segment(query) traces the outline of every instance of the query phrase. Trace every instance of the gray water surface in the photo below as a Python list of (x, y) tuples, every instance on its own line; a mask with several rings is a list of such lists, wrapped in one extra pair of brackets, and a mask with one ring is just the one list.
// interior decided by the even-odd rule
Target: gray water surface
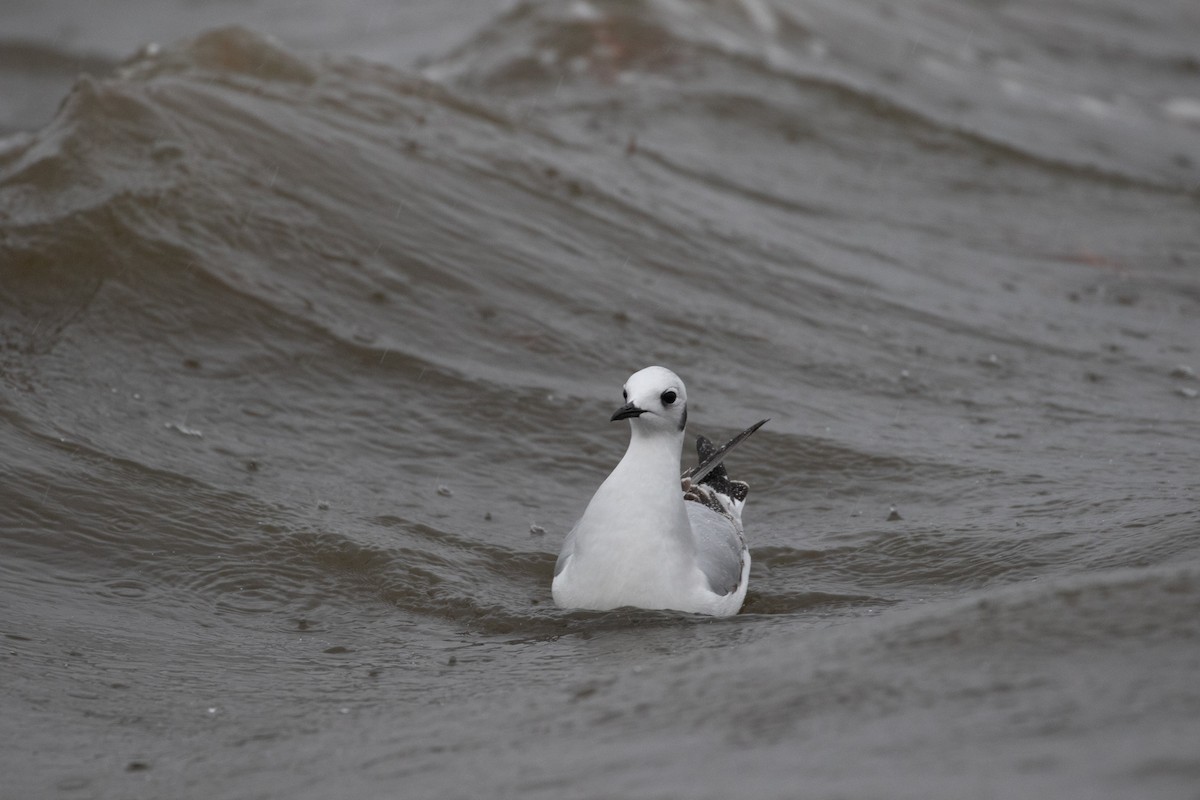
[[(1200, 777), (1200, 480), (1200, 181), (1195, 7), (1188, 3), (616, 2), (418, 5), (407, 18), (393, 7), (184, 4), (169, 18), (130, 0), (103, 22), (62, 27), (72, 4), (23, 7), (0, 44), (0, 78), (36, 100), (0, 115), (0, 677), (0, 763), (5, 797), (352, 798), (433, 797), (1196, 798)], [(627, 430), (608, 421), (629, 373), (654, 362), (675, 369), (689, 386), (689, 432), (718, 439), (772, 417), (727, 465), (752, 487), (744, 517), (754, 565), (744, 612), (726, 620), (630, 610), (592, 614), (554, 609), (548, 586), (561, 539), (623, 451)]]

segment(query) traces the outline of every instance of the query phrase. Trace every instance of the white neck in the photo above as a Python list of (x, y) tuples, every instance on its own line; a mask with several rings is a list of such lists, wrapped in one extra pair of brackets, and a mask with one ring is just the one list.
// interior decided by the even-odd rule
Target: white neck
[(678, 558), (658, 563), (684, 563), (695, 553), (695, 543), (691, 536), (682, 497), (679, 468), (683, 438), (682, 432), (643, 429), (642, 425), (634, 424), (631, 428), (630, 443), (624, 456), (596, 493), (582, 522), (589, 523), (589, 511), (603, 509), (604, 528), (589, 528), (588, 535), (620, 543), (617, 552), (624, 550), (634, 558), (639, 551), (664, 548), (676, 551)]
[(599, 609), (628, 605), (650, 608), (691, 608), (691, 597), (680, 597), (680, 587), (699, 586), (702, 580), (697, 559), (697, 545), (684, 503), (679, 471), (683, 432), (654, 426), (658, 419), (642, 425), (635, 420), (626, 454), (596, 492), (575, 528), (570, 565), (556, 580), (556, 601), (563, 605)]
[(654, 490), (659, 490), (664, 482), (679, 487), (680, 463), (683, 440), (683, 432), (667, 432), (659, 430), (648, 430), (635, 422), (631, 427), (631, 438), (625, 454), (613, 473), (615, 475), (623, 469), (631, 472), (636, 471), (638, 477), (655, 484)]

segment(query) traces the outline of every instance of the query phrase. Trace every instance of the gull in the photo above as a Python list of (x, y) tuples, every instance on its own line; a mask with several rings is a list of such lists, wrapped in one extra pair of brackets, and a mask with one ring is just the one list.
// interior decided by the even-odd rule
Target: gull
[(727, 454), (768, 420), (760, 421), (718, 449), (703, 437), (696, 438), (700, 464), (680, 475), (679, 467), (687, 417), (687, 393), (679, 376), (664, 367), (651, 366), (634, 373), (624, 385), (624, 404), (611, 416), (612, 421), (629, 419), (631, 434), (626, 454), (594, 494), (578, 522), (567, 535), (556, 564), (552, 587), (554, 603), (563, 608), (606, 610), (626, 606), (724, 616), (738, 613), (747, 592), (750, 559), (740, 516), (749, 487), (746, 483), (730, 480), (722, 463)]

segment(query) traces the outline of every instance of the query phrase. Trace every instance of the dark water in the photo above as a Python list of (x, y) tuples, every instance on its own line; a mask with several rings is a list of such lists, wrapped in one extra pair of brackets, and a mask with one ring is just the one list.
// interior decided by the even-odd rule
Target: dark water
[[(5, 797), (354, 798), (427, 797), (1200, 798), (1200, 51), (1200, 12), (1193, 2), (607, 2), (370, 6), (182, 4), (167, 16), (130, 0), (91, 20), (74, 4), (18, 6), (0, 46), (6, 136), (0, 144), (0, 763)], [(688, 381), (692, 432), (723, 437), (766, 415), (773, 419), (728, 465), (753, 487), (745, 515), (754, 564), (744, 613), (723, 621), (644, 612), (568, 613), (553, 608), (548, 586), (560, 539), (623, 450), (626, 430), (607, 422), (628, 373), (657, 362)]]

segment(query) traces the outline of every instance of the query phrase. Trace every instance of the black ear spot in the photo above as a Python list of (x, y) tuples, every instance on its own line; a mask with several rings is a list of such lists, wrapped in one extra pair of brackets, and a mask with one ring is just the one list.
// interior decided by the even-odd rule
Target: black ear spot
[(671, 390), (663, 392), (660, 397), (661, 401), (664, 406), (668, 406), (674, 403), (677, 398), (677, 394)]

